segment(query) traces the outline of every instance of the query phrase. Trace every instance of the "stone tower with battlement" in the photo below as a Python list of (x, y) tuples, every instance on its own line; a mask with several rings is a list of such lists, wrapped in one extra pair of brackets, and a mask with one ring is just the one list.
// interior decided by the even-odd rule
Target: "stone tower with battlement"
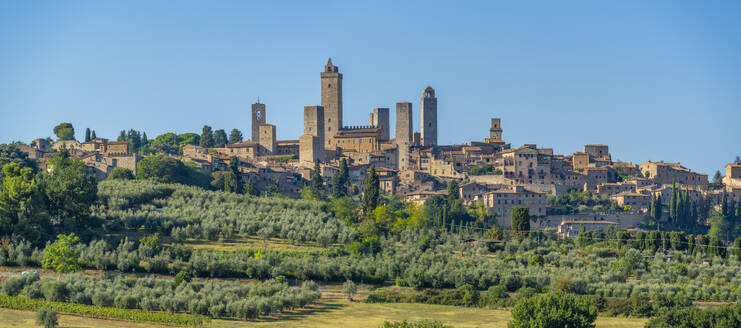
[(370, 120), (369, 124), (374, 127), (381, 127), (381, 132), (379, 141), (386, 141), (390, 139), (390, 127), (389, 112), (389, 108), (374, 108), (373, 112), (370, 115)]
[(490, 139), (497, 140), (502, 140), (502, 133), (503, 131), (501, 127), (501, 119), (499, 118), (492, 118), (491, 121), (490, 135)]
[(437, 99), (435, 95), (435, 91), (432, 87), (428, 86), (424, 89), (421, 101), (421, 145), (426, 146), (433, 146), (437, 145)]
[(325, 149), (333, 149), (335, 146), (333, 138), (336, 133), (343, 127), (343, 114), (342, 91), (342, 75), (339, 71), (337, 66), (333, 65), (330, 57), (325, 67), (324, 72), (320, 73), (321, 79), (321, 105), (324, 109), (324, 127), (325, 131), (324, 136)]
[(252, 115), (251, 126), (252, 132), (251, 137), (251, 141), (255, 142), (259, 142), (260, 133), (259, 129), (260, 125), (266, 124), (266, 112), (265, 105), (259, 102), (252, 104)]
[(409, 165), (409, 148), (412, 143), (413, 128), (412, 127), (412, 104), (408, 102), (400, 102), (396, 104), (396, 119), (395, 140), (394, 140), (397, 147), (397, 156), (398, 154), (397, 164), (400, 170), (408, 169)]

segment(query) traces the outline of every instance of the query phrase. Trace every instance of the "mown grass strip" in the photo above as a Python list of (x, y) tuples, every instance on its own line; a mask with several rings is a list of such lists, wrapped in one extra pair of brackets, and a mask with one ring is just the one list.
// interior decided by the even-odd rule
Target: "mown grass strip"
[(149, 322), (172, 326), (201, 326), (205, 323), (211, 320), (207, 317), (178, 314), (173, 314), (162, 312), (153, 312), (131, 309), (121, 309), (109, 307), (62, 302), (57, 302), (38, 299), (31, 299), (21, 296), (10, 296), (0, 294), (0, 307), (9, 309), (31, 311), (36, 311), (42, 307), (53, 307), (57, 312), (75, 314), (88, 317), (103, 319), (112, 319), (139, 322)]

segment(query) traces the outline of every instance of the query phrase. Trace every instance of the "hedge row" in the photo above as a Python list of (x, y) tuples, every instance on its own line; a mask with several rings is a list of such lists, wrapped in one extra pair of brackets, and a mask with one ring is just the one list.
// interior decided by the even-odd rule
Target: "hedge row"
[(103, 319), (111, 319), (141, 322), (150, 322), (167, 325), (176, 326), (200, 326), (211, 320), (206, 317), (177, 314), (172, 314), (161, 312), (153, 312), (138, 310), (113, 308), (62, 302), (56, 302), (38, 299), (31, 299), (21, 296), (10, 296), (0, 294), (0, 308), (4, 308), (29, 311), (36, 311), (40, 308), (45, 307), (50, 307), (59, 312), (75, 314), (88, 317)]

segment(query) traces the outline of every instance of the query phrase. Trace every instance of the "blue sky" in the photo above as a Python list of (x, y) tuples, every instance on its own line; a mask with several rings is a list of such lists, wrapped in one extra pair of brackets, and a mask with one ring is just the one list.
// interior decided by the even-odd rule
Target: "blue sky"
[(741, 26), (739, 1), (522, 1), (505, 2), (317, 1), (6, 1), (0, 2), (0, 142), (51, 136), (53, 126), (65, 120), (74, 124), (79, 140), (87, 126), (96, 130), (98, 136), (115, 138), (121, 129), (145, 130), (150, 138), (165, 132), (198, 132), (205, 123), (217, 129), (250, 131), (250, 105), (259, 97), (266, 104), (268, 122), (276, 125), (279, 139), (297, 139), (302, 132), (302, 106), (321, 103), (319, 74), (330, 55), (344, 76), (344, 125), (365, 125), (373, 107), (391, 107), (398, 101), (413, 102), (415, 129), (419, 129), (419, 102), (425, 85), (435, 87), (439, 104), (439, 142), (445, 144), (479, 140), (488, 136), (489, 117), (501, 117), (505, 140), (516, 146), (531, 142), (566, 155), (581, 150), (584, 143), (608, 143), (614, 159), (640, 163), (647, 160), (677, 161), (695, 170), (712, 174), (741, 153)]

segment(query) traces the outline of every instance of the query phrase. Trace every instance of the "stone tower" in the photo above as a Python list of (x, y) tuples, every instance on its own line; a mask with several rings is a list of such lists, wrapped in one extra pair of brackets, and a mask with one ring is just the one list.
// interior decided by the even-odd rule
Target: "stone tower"
[(324, 109), (325, 148), (331, 148), (335, 147), (333, 137), (343, 126), (342, 80), (342, 74), (339, 74), (338, 67), (333, 65), (330, 58), (325, 66), (325, 70), (321, 74), (321, 104)]
[(324, 146), (325, 134), (325, 129), (324, 125), (325, 121), (324, 114), (324, 108), (321, 106), (304, 106), (304, 135), (310, 135), (318, 137), (320, 142), (320, 145)]
[(266, 114), (265, 105), (259, 102), (252, 104), (252, 119), (251, 126), (252, 132), (251, 137), (251, 141), (255, 142), (259, 142), (259, 135), (260, 137), (259, 129), (260, 125), (266, 124)]
[(423, 96), (421, 99), (421, 144), (424, 146), (432, 146), (437, 145), (437, 100), (434, 89), (427, 85), (423, 92)]
[(502, 140), (502, 134), (503, 130), (501, 128), (501, 119), (499, 118), (492, 118), (491, 121), (490, 135), (490, 139), (498, 140)]
[(264, 124), (259, 126), (259, 144), (265, 149), (266, 155), (270, 155), (274, 154), (277, 149), (276, 130), (276, 126), (271, 124)]
[(370, 120), (369, 125), (376, 127), (381, 127), (381, 135), (379, 141), (386, 141), (390, 139), (390, 129), (389, 112), (389, 108), (374, 108), (373, 112), (370, 115)]
[(400, 102), (396, 104), (396, 119), (395, 142), (397, 146), (397, 152), (398, 156), (397, 163), (400, 170), (408, 169), (409, 165), (409, 148), (412, 142), (412, 136), (413, 132), (412, 123), (412, 104), (408, 102)]

